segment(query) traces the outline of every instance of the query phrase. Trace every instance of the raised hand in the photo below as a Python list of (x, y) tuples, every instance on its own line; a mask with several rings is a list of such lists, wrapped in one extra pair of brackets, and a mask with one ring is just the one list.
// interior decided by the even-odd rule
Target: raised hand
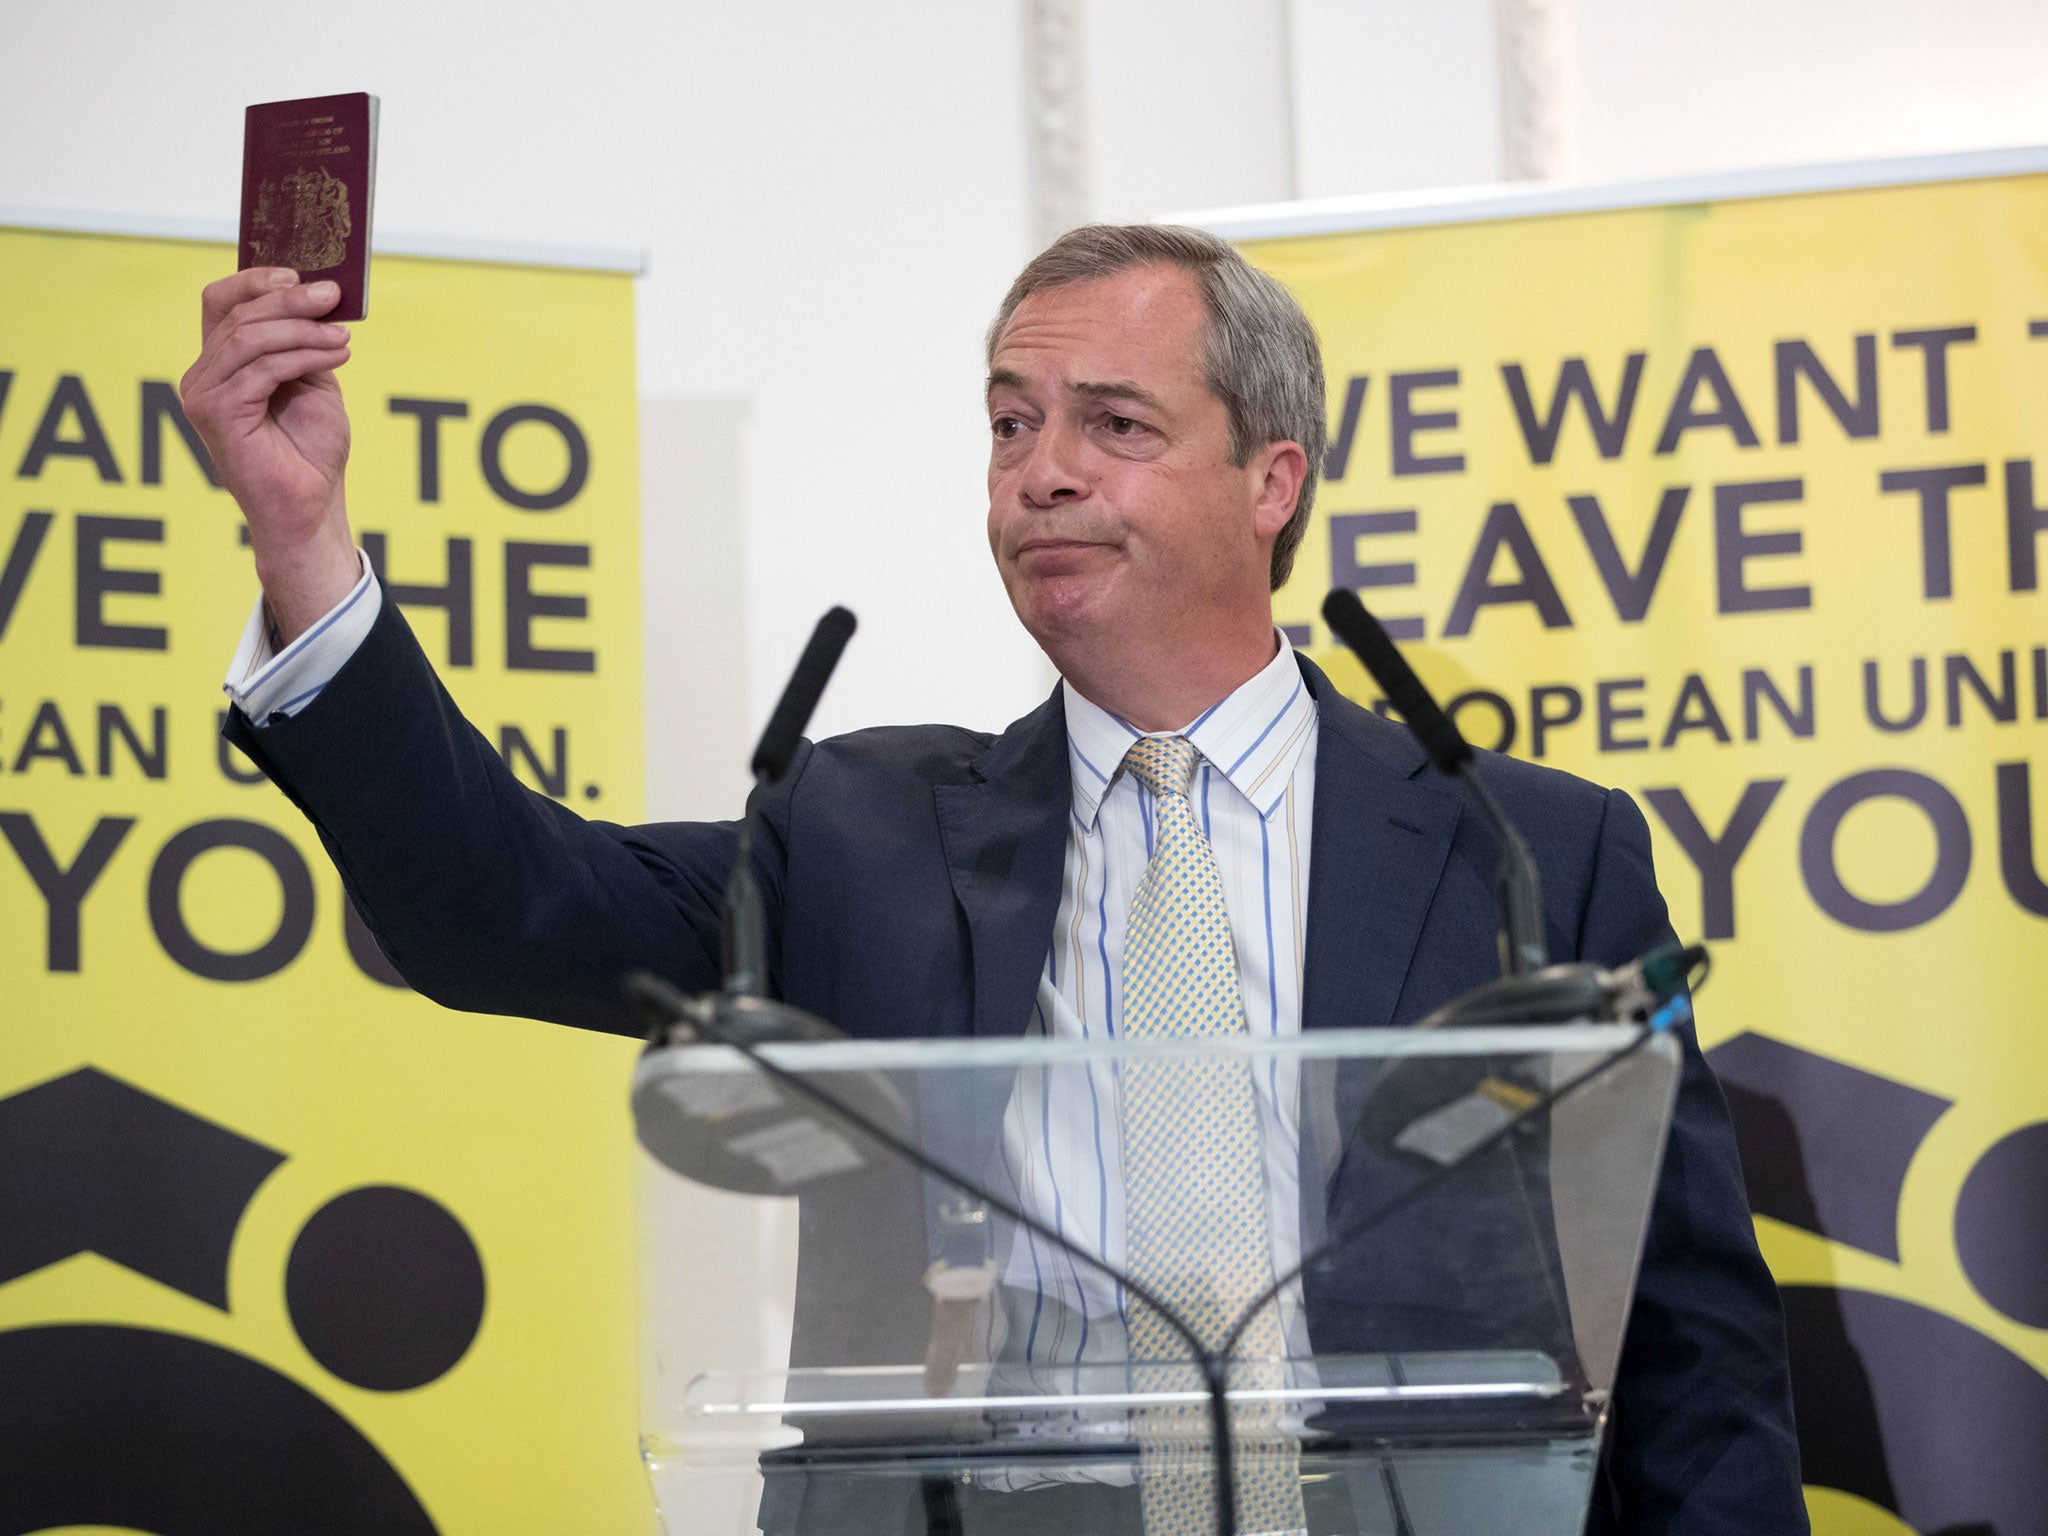
[(343, 485), (351, 432), (335, 370), (349, 358), (347, 328), (320, 320), (338, 302), (338, 287), (329, 281), (302, 285), (290, 270), (256, 267), (210, 284), (202, 293), (202, 352), (180, 382), (184, 408), (246, 520), (267, 606), (287, 644), (335, 606), (359, 580), (360, 566), (347, 523)]

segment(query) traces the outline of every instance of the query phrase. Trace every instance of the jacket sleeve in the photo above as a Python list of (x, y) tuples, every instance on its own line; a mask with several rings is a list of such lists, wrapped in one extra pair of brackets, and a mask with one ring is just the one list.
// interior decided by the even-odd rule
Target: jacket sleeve
[[(587, 820), (521, 784), (447, 694), (395, 605), (387, 601), (361, 645), (310, 706), (257, 728), (239, 709), (230, 710), (225, 732), (311, 820), (366, 923), (400, 974), (418, 991), (451, 1008), (532, 1017), (601, 1030), (638, 1032), (620, 1005), (620, 979), (633, 968), (651, 969), (689, 991), (717, 986), (722, 887), (738, 841), (734, 823), (670, 824), (633, 828)], [(780, 821), (773, 813), (755, 847), (773, 934), (781, 895)]]
[[(1781, 1308), (1773, 1279), (1759, 1254), (1726, 1105), (1689, 1024), (1681, 1029), (1682, 1073), (1618, 1374), (1609, 1448), (1588, 1531), (1669, 1536), (1791, 1536), (1807, 1531)], [(1664, 903), (1656, 889), (1647, 825), (1633, 801), (1618, 789), (1608, 797), (1577, 953), (1608, 964), (1641, 954), (1673, 936)]]

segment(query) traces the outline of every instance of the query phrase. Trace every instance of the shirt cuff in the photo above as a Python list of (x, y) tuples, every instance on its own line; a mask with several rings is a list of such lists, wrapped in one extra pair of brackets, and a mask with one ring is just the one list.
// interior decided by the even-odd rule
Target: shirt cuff
[(363, 575), (344, 599), (281, 652), (273, 651), (265, 606), (259, 598), (226, 674), (224, 690), (257, 728), (280, 716), (291, 716), (311, 703), (356, 651), (381, 611), (381, 591), (366, 556), (358, 549)]

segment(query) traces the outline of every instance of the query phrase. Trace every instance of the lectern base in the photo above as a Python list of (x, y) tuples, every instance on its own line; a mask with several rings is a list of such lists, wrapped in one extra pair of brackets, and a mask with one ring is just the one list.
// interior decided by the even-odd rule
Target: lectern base
[[(758, 1483), (710, 1466), (656, 1468), (669, 1532), (755, 1528), (774, 1536), (1144, 1536), (1133, 1456), (1126, 1454), (999, 1460), (984, 1454), (909, 1453), (877, 1447), (851, 1456), (799, 1451), (770, 1454), (758, 1471)], [(1366, 1447), (1305, 1444), (1300, 1459), (1304, 1508), (1311, 1536), (1581, 1536), (1599, 1450), (1595, 1436), (1574, 1434), (1521, 1444)], [(738, 1512), (759, 1488), (758, 1514), (741, 1525), (700, 1524), (716, 1507)]]

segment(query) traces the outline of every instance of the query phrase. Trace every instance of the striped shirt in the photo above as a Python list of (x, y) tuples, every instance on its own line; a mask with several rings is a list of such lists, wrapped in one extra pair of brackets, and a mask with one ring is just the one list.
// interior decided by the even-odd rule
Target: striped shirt
[[(1189, 799), (1219, 864), (1249, 1032), (1256, 1036), (1298, 1033), (1317, 733), (1315, 708), (1284, 635), (1272, 663), (1183, 730), (1199, 754)], [(1064, 686), (1072, 787), (1059, 914), (1029, 1031), (1058, 1038), (1108, 1039), (1120, 1032), (1122, 952), (1128, 913), (1152, 850), (1156, 800), (1121, 764), (1138, 730)], [(1004, 1120), (1004, 1159), (1026, 1209), (1053, 1229), (1120, 1268), (1125, 1249), (1117, 1079), (1113, 1068), (1074, 1068), (1020, 1077)], [(1122, 1361), (1127, 1349), (1126, 1302), (1115, 1282), (1031, 1235), (1021, 1233), (1006, 1261), (989, 1357), (1057, 1367)], [(1299, 1256), (1296, 1096), (1290, 1070), (1270, 1062), (1259, 1089), (1275, 1273), (1291, 1268)]]

